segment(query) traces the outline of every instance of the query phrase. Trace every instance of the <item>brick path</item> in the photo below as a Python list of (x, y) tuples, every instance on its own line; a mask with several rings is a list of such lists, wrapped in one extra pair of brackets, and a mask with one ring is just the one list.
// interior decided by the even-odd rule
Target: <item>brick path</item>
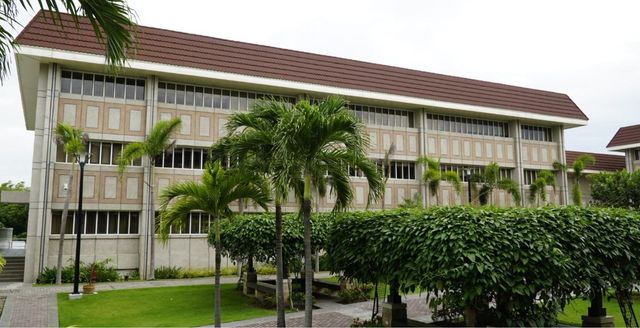
[[(39, 286), (35, 287), (30, 284), (16, 283), (0, 283), (0, 296), (6, 296), (5, 306), (0, 319), (0, 327), (58, 327), (58, 312), (56, 294), (64, 292), (70, 293), (73, 288), (73, 284), (66, 284), (59, 286)], [(330, 299), (317, 299), (317, 305), (320, 309), (314, 310), (313, 325), (319, 327), (349, 327), (354, 318), (369, 319), (371, 315), (372, 301), (345, 305), (339, 304)], [(125, 289), (211, 284), (215, 283), (211, 276), (206, 278), (125, 282), (103, 283), (97, 283), (97, 291)], [(430, 316), (425, 304), (424, 296), (411, 295), (403, 299), (408, 305), (408, 314), (411, 319), (427, 322), (431, 321)], [(276, 323), (275, 315), (256, 319), (227, 323), (223, 326), (232, 327), (273, 327)], [(304, 312), (287, 313), (287, 325), (291, 327), (303, 326)], [(221, 278), (222, 283), (237, 283), (237, 277)], [(329, 275), (320, 273), (316, 277), (323, 277)], [(265, 279), (274, 278), (265, 276), (259, 279)]]

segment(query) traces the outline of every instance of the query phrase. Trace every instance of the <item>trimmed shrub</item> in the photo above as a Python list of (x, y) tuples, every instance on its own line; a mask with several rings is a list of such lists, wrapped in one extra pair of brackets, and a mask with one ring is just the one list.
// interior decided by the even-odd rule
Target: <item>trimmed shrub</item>
[[(104, 259), (106, 260), (94, 262), (90, 264), (80, 263), (80, 283), (88, 283), (90, 278), (91, 267), (95, 265), (96, 277), (96, 282), (112, 282), (121, 280), (120, 276), (115, 268), (109, 265), (112, 259)], [(46, 267), (37, 279), (38, 284), (55, 284), (56, 276), (56, 267)], [(75, 267), (74, 262), (62, 269), (61, 279), (63, 283), (70, 283), (74, 281), (74, 271)]]

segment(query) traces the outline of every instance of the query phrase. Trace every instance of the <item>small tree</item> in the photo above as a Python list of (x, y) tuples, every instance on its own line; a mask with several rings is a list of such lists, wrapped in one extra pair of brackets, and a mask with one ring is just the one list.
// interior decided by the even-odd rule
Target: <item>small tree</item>
[[(595, 158), (590, 154), (585, 153), (578, 156), (571, 166), (573, 170), (574, 179), (574, 183), (572, 189), (572, 200), (574, 205), (579, 206), (583, 206), (583, 196), (580, 184), (580, 180), (585, 176), (584, 171), (586, 166), (595, 164)], [(554, 162), (553, 165), (555, 169), (567, 172), (567, 165), (558, 162)]]
[(245, 171), (234, 169), (224, 170), (219, 161), (206, 164), (201, 183), (190, 181), (174, 184), (161, 191), (160, 198), (161, 207), (159, 232), (162, 240), (166, 242), (170, 231), (170, 227), (186, 221), (191, 211), (202, 211), (209, 214), (214, 219), (215, 233), (214, 245), (215, 249), (215, 327), (221, 327), (220, 269), (222, 248), (220, 234), (220, 220), (230, 217), (233, 213), (230, 207), (231, 203), (240, 199), (250, 199), (264, 209), (269, 209), (267, 204), (270, 200), (268, 184), (258, 176)]
[(450, 170), (443, 171), (441, 168), (441, 164), (439, 159), (437, 160), (424, 156), (418, 158), (419, 163), (423, 164), (424, 168), (422, 179), (428, 187), (431, 196), (436, 198), (436, 205), (440, 204), (438, 192), (441, 182), (444, 181), (451, 183), (457, 193), (461, 193), (461, 179), (457, 172)]
[(540, 206), (540, 202), (546, 203), (547, 190), (547, 186), (552, 186), (555, 193), (556, 187), (556, 181), (554, 173), (547, 170), (543, 170), (538, 173), (536, 180), (530, 185), (529, 190), (529, 200), (532, 205), (535, 202), (537, 206)]
[(143, 142), (133, 142), (124, 147), (118, 160), (118, 171), (121, 177), (127, 167), (133, 161), (145, 157), (147, 158), (149, 177), (145, 184), (150, 188), (150, 194), (148, 211), (150, 243), (148, 253), (150, 258), (149, 263), (149, 268), (147, 271), (147, 279), (151, 280), (155, 279), (154, 275), (155, 265), (155, 237), (156, 229), (155, 225), (154, 184), (154, 171), (156, 158), (164, 153), (172, 145), (171, 138), (182, 122), (178, 117), (168, 121), (158, 121)]
[[(500, 189), (505, 191), (511, 195), (516, 205), (520, 204), (521, 197), (518, 183), (509, 178), (500, 178), (500, 166), (496, 162), (492, 162), (484, 168), (482, 174), (476, 174), (472, 175), (472, 188), (476, 190), (481, 205), (485, 205), (489, 203), (494, 204), (493, 199), (493, 191), (496, 189)], [(479, 191), (477, 188), (477, 184), (481, 185)]]
[(55, 133), (58, 144), (63, 147), (64, 151), (71, 159), (71, 165), (69, 169), (69, 176), (65, 193), (65, 198), (61, 221), (60, 234), (56, 272), (56, 284), (61, 284), (62, 269), (64, 242), (69, 206), (73, 183), (73, 179), (76, 171), (76, 158), (85, 151), (86, 145), (88, 141), (88, 135), (83, 133), (82, 131), (66, 123), (61, 122), (57, 124)]

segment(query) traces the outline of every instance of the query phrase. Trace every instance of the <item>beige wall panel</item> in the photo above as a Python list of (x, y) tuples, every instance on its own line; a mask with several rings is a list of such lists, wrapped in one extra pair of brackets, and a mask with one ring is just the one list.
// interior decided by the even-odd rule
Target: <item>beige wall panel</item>
[(464, 140), (463, 143), (464, 153), (464, 157), (468, 159), (469, 158), (471, 157), (471, 141), (467, 140)]
[(456, 157), (459, 157), (460, 155), (460, 140), (456, 139), (452, 139), (451, 141), (452, 147), (452, 155)]
[(413, 153), (417, 153), (418, 152), (417, 143), (417, 136), (415, 135), (410, 135), (408, 136), (409, 144), (409, 152)]
[(118, 177), (114, 176), (105, 176), (104, 179), (104, 192), (103, 194), (105, 199), (116, 199), (117, 195), (118, 185)]
[(493, 151), (493, 145), (492, 141), (486, 141), (485, 144), (485, 155), (488, 160), (493, 160), (494, 156)]
[(404, 140), (404, 136), (401, 134), (396, 134), (395, 139), (396, 146), (396, 150), (399, 152), (404, 152), (405, 150)]
[(500, 160), (504, 159), (504, 145), (499, 143), (497, 144), (496, 145), (496, 158)]
[(181, 123), (180, 128), (180, 135), (185, 136), (191, 136), (192, 126), (192, 115), (188, 114), (180, 114)]
[(521, 156), (523, 161), (526, 162), (529, 160), (529, 151), (528, 147), (524, 146), (522, 146), (522, 154)]
[(547, 163), (549, 162), (548, 149), (546, 148), (542, 148), (541, 151), (541, 160), (543, 163)]
[(177, 238), (171, 238), (169, 242), (168, 247), (170, 247), (170, 265), (185, 268), (189, 268), (189, 252), (190, 250), (189, 239)]
[(530, 146), (531, 156), (531, 160), (532, 162), (537, 163), (539, 162), (539, 147), (533, 146), (531, 148)]
[(58, 182), (53, 184), (58, 186), (57, 198), (65, 198), (66, 194), (65, 189), (64, 191), (65, 184), (68, 184), (69, 176), (65, 174), (61, 174), (57, 175), (57, 179), (53, 180)]
[(357, 205), (364, 205), (365, 203), (364, 187), (360, 186), (356, 186), (355, 189), (355, 193), (356, 195), (355, 200)]
[(199, 114), (197, 115), (198, 119), (198, 135), (199, 139), (204, 139), (209, 140), (212, 135), (212, 129), (211, 122), (212, 118), (210, 115), (204, 114)]
[(95, 182), (96, 180), (96, 176), (94, 175), (89, 175), (85, 173), (84, 179), (83, 192), (83, 198), (86, 198), (91, 199), (96, 198), (96, 191), (95, 193), (96, 186)]
[(100, 125), (100, 108), (97, 106), (95, 106), (90, 105), (85, 107), (85, 128), (98, 129), (99, 129)]
[(475, 158), (480, 159), (482, 158), (482, 143), (478, 141), (474, 142), (474, 154)]
[(223, 118), (219, 117), (218, 120), (218, 127), (217, 125), (218, 133), (218, 137), (223, 137), (227, 134), (227, 130), (226, 125), (228, 121), (228, 120), (225, 115), (225, 117)]
[(393, 194), (393, 189), (390, 187), (385, 187), (385, 193), (384, 197), (385, 201), (385, 204), (387, 208), (392, 204)]
[(446, 137), (442, 137), (440, 138), (439, 139), (440, 143), (438, 144), (440, 145), (439, 150), (439, 154), (442, 155), (448, 155), (448, 140)]
[(435, 154), (437, 153), (436, 144), (436, 139), (432, 137), (429, 137), (428, 140), (428, 153), (431, 154)]
[(378, 149), (378, 139), (377, 141), (378, 136), (377, 132), (375, 132), (369, 131), (370, 145), (370, 149), (373, 151), (377, 151)]
[(383, 133), (383, 150), (386, 151), (390, 148), (391, 144), (391, 136), (387, 133)]
[(121, 114), (121, 110), (122, 109), (118, 108), (109, 107), (107, 112), (108, 112), (107, 128), (110, 130), (119, 130), (120, 128)]
[(173, 115), (173, 113), (169, 112), (161, 112), (160, 111), (159, 120), (163, 121), (167, 121), (172, 119)]
[(63, 122), (67, 123), (73, 126), (76, 126), (77, 106), (76, 104), (64, 104), (63, 109)]
[(507, 159), (510, 160), (514, 160), (514, 146), (510, 144), (506, 146), (507, 148)]
[(396, 190), (396, 194), (397, 198), (396, 199), (397, 203), (395, 204), (403, 204), (406, 198), (406, 195), (405, 188), (401, 187), (398, 187)]
[(129, 123), (129, 131), (135, 132), (142, 131), (143, 124), (144, 120), (143, 119), (142, 110), (134, 109), (132, 109), (128, 111), (129, 117), (128, 121)]
[(139, 179), (134, 177), (130, 177), (126, 179), (126, 198), (129, 199), (138, 199), (139, 195), (140, 186)]

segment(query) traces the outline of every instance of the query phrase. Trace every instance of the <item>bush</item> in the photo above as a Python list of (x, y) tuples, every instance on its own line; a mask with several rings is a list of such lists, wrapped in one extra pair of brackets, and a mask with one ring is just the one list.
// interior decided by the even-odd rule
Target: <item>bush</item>
[[(423, 291), (455, 299), (449, 305), (470, 311), (486, 312), (490, 325), (554, 325), (556, 311), (577, 295), (588, 293), (591, 287), (612, 288), (637, 284), (640, 278), (640, 214), (625, 210), (570, 207), (497, 209), (493, 208), (448, 207), (423, 210), (396, 210), (392, 211), (344, 213), (336, 219), (330, 230), (326, 249), (331, 270), (335, 272), (343, 271), (345, 277), (365, 282), (379, 282), (400, 281), (401, 289), (406, 291), (420, 287)], [(489, 304), (495, 304), (495, 308), (489, 309)]]
[[(112, 282), (122, 280), (115, 267), (109, 266), (111, 259), (104, 259), (106, 260), (94, 262), (90, 264), (80, 263), (80, 274), (79, 278), (81, 283), (88, 283), (91, 277), (91, 267), (95, 265), (96, 277), (96, 282)], [(46, 267), (43, 271), (37, 278), (37, 282), (41, 284), (55, 284), (57, 267)], [(62, 269), (61, 276), (62, 283), (70, 283), (74, 281), (75, 264), (72, 263)]]
[(275, 309), (277, 306), (275, 295), (264, 295), (262, 300), (255, 298), (253, 298), (255, 304), (260, 307), (262, 308), (269, 309)]
[(372, 320), (364, 320), (362, 321), (358, 318), (354, 319), (350, 327), (385, 327), (384, 323), (382, 319), (382, 316), (378, 315)]
[[(215, 275), (215, 271), (214, 270), (204, 269), (191, 269), (187, 270), (182, 270), (181, 278), (195, 278), (206, 277), (210, 277)], [(224, 271), (225, 267), (221, 270)]]
[[(295, 292), (292, 292), (290, 297), (292, 302), (292, 307), (297, 310), (304, 309), (305, 305), (305, 296), (304, 292), (297, 291), (293, 291)], [(315, 297), (313, 297), (313, 304), (315, 304)]]
[(274, 265), (266, 264), (259, 264), (261, 265), (257, 265), (255, 269), (258, 274), (263, 275), (275, 275), (276, 273), (276, 268)]
[(348, 288), (344, 288), (340, 290), (338, 294), (344, 304), (366, 301), (369, 299), (370, 294), (374, 287), (372, 283), (354, 283)]
[(156, 279), (179, 279), (183, 277), (181, 268), (175, 266), (171, 267), (167, 266), (160, 266), (154, 270), (154, 274)]

